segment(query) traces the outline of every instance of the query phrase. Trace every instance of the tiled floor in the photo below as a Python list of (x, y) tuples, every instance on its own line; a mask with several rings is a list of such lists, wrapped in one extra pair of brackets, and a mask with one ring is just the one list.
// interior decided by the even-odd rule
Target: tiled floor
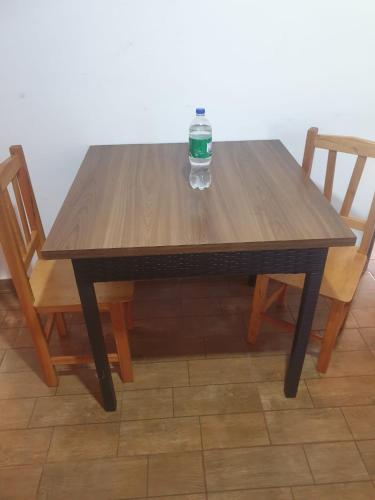
[[(320, 376), (315, 370), (317, 344), (310, 344), (297, 399), (283, 398), (282, 383), (291, 337), (265, 326), (256, 347), (249, 347), (245, 340), (250, 294), (245, 279), (188, 280), (137, 284), (135, 305), (136, 326), (131, 335), (135, 383), (124, 385), (113, 371), (118, 398), (118, 411), (105, 413), (98, 402), (98, 389), (93, 368), (62, 369), (58, 389), (49, 388), (41, 381), (32, 346), (15, 298), (10, 294), (0, 294), (0, 499), (59, 500), (146, 498), (178, 500), (323, 500), (328, 499), (367, 500), (375, 497), (375, 298), (374, 259), (364, 277), (326, 375)], [(55, 352), (82, 352), (89, 347), (80, 315), (68, 318), (71, 334), (68, 340), (51, 339), (51, 349)], [(295, 318), (298, 307), (298, 294), (292, 291), (288, 297), (288, 308), (274, 312), (286, 318)], [(328, 305), (321, 299), (314, 322), (317, 328), (323, 328)], [(104, 318), (108, 344), (112, 343), (108, 321)]]

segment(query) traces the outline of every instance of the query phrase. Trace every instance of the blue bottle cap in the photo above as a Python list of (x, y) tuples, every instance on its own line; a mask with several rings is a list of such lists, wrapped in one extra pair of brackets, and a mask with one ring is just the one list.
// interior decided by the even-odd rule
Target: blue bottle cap
[(205, 115), (205, 108), (196, 108), (196, 115)]

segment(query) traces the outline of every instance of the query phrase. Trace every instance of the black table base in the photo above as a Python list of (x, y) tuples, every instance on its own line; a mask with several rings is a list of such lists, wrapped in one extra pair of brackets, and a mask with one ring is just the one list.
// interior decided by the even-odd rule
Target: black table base
[(327, 254), (328, 248), (316, 248), (310, 249), (247, 251), (141, 256), (90, 258), (72, 260), (78, 289), (101, 390), (105, 410), (113, 412), (116, 408), (116, 398), (105, 346), (98, 307), (93, 284), (99, 282), (189, 277), (200, 276), (229, 276), (286, 273), (306, 273), (305, 280), (295, 334), (284, 383), (284, 392), (287, 398), (296, 396), (314, 314)]

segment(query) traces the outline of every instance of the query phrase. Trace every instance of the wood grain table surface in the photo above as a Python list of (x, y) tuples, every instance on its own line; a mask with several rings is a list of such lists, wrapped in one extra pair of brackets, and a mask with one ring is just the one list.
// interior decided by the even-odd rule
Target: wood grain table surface
[(188, 180), (189, 168), (187, 144), (158, 144), (91, 146), (88, 151), (47, 239), (42, 254), (44, 258), (79, 258), (199, 252), (258, 250), (296, 248), (313, 248), (352, 245), (356, 239), (311, 180), (306, 178), (299, 165), (279, 140), (215, 142), (212, 163), (212, 186), (202, 191), (191, 189)]

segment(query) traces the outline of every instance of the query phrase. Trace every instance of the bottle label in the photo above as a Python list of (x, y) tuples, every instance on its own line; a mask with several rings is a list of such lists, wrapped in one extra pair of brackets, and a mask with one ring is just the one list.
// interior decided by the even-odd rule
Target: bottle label
[(189, 148), (190, 156), (194, 158), (202, 158), (202, 159), (211, 157), (212, 153), (212, 137), (204, 138), (193, 138), (189, 137)]

